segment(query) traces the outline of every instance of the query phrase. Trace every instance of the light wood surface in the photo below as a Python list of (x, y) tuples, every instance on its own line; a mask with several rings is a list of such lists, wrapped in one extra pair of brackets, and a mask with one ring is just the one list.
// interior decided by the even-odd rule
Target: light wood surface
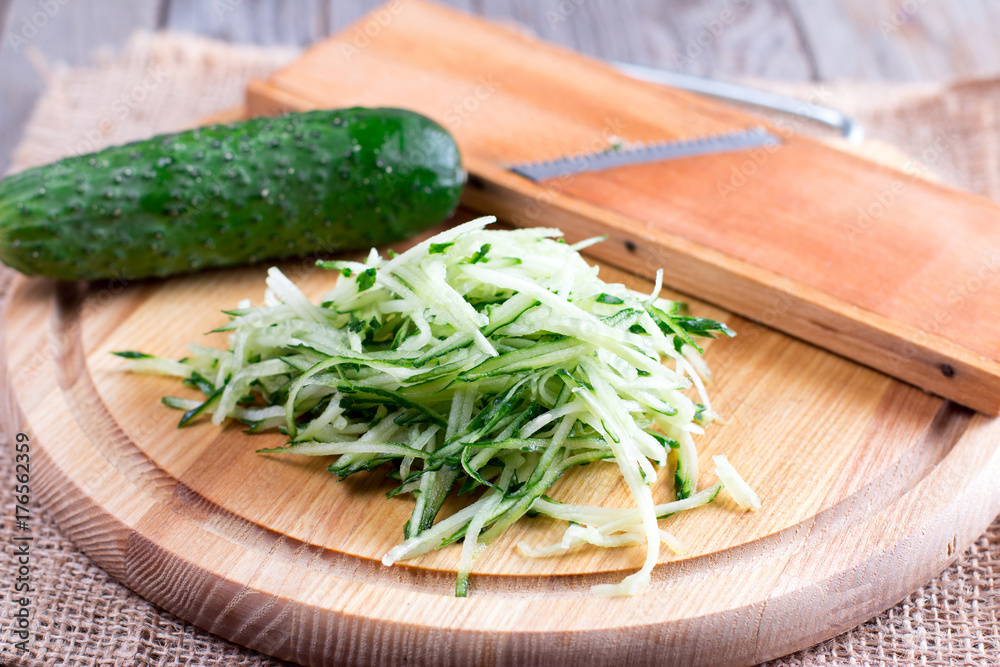
[[(706, 359), (715, 369), (714, 404), (726, 421), (699, 438), (702, 487), (714, 482), (710, 455), (724, 452), (760, 494), (764, 505), (757, 513), (742, 513), (724, 493), (715, 504), (661, 522), (688, 547), (685, 557), (663, 557), (648, 589), (633, 599), (593, 599), (590, 585), (615, 581), (641, 565), (642, 549), (582, 549), (566, 557), (524, 559), (513, 548), (520, 539), (539, 545), (557, 540), (564, 526), (544, 519), (522, 519), (475, 564), (469, 599), (452, 597), (458, 545), (386, 569), (378, 560), (399, 538), (412, 501), (383, 497), (392, 486), (378, 471), (339, 483), (324, 470), (327, 460), (257, 455), (254, 450), (283, 442), (280, 435), (247, 436), (234, 426), (220, 430), (207, 422), (177, 430), (178, 413), (159, 404), (161, 395), (187, 395), (175, 380), (123, 374), (112, 349), (138, 349), (178, 357), (190, 341), (221, 345), (220, 337), (201, 335), (226, 320), (218, 311), (246, 297), (261, 303), (265, 268), (257, 267), (134, 285), (57, 286), (42, 280), (15, 279), (4, 315), (5, 423), (32, 430), (36, 492), (69, 537), (107, 571), (152, 602), (214, 633), (276, 656), (310, 665), (377, 664), (621, 664), (750, 665), (830, 638), (890, 606), (941, 570), (983, 530), (1000, 508), (999, 423), (791, 338), (694, 301), (694, 314), (723, 318), (739, 332), (736, 339), (711, 342)], [(561, 479), (550, 495), (566, 501), (625, 506), (629, 498), (612, 465), (594, 464)], [(330, 287), (331, 275), (300, 264), (283, 266), (314, 299)], [(648, 291), (647, 282), (605, 267), (604, 278)]]
[(645, 142), (695, 137), (753, 126), (761, 122), (730, 107), (689, 94), (631, 80), (608, 67), (524, 35), (438, 5), (407, 0), (310, 49), (301, 60), (250, 88), (249, 113), (259, 115), (290, 109), (349, 106), (406, 106), (440, 121), (456, 136), (471, 176), (465, 203), (520, 225), (560, 225), (573, 240), (604, 233), (612, 238), (592, 250), (599, 259), (650, 277), (662, 266), (667, 285), (720, 305), (985, 413), (1000, 414), (1000, 249), (1000, 204), (949, 189), (775, 128), (784, 140), (779, 147), (592, 172), (536, 184), (507, 171), (509, 165), (611, 148), (614, 141)]

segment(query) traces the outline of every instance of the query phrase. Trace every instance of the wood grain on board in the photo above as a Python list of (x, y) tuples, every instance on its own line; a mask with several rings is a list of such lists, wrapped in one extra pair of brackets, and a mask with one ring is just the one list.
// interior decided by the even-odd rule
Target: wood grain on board
[[(618, 580), (641, 565), (643, 548), (608, 550), (587, 548), (553, 559), (526, 559), (513, 548), (521, 539), (537, 545), (558, 540), (564, 525), (544, 519), (520, 520), (476, 562), (469, 599), (452, 597), (459, 544), (387, 569), (378, 561), (399, 538), (413, 501), (383, 497), (393, 485), (378, 471), (337, 483), (320, 459), (258, 455), (255, 450), (283, 442), (279, 435), (246, 436), (235, 426), (220, 429), (206, 422), (177, 430), (178, 413), (159, 404), (161, 395), (188, 395), (175, 379), (123, 374), (112, 349), (140, 349), (179, 358), (190, 341), (222, 345), (221, 336), (202, 336), (226, 319), (219, 311), (245, 298), (261, 303), (265, 268), (255, 267), (132, 285), (58, 286), (47, 281), (16, 278), (4, 314), (3, 375), (8, 402), (3, 421), (32, 431), (39, 493), (68, 536), (104, 568), (138, 593), (200, 627), (266, 653), (310, 665), (398, 663), (558, 664), (587, 657), (591, 664), (749, 664), (791, 652), (837, 634), (895, 603), (950, 562), (1000, 510), (995, 480), (1000, 473), (999, 423), (849, 361), (695, 301), (693, 313), (727, 320), (739, 333), (736, 339), (711, 342), (706, 357), (718, 378), (711, 395), (724, 420), (699, 439), (702, 487), (714, 482), (710, 455), (724, 452), (762, 497), (762, 510), (744, 514), (724, 493), (715, 504), (662, 522), (688, 547), (684, 557), (663, 556), (649, 588), (633, 599), (593, 599), (589, 586)], [(630, 498), (613, 465), (598, 464), (568, 474), (550, 493), (562, 501), (625, 506)], [(282, 266), (315, 299), (330, 287), (331, 275), (303, 264)], [(647, 291), (650, 283), (605, 266), (603, 277)]]
[(610, 241), (593, 247), (592, 256), (647, 276), (663, 267), (666, 284), (787, 332), (989, 415), (1000, 412), (1000, 259), (1000, 205), (847, 154), (779, 127), (781, 146), (586, 173), (535, 184), (506, 170), (510, 165), (610, 148), (616, 141), (645, 142), (695, 137), (754, 126), (760, 121), (733, 108), (683, 92), (634, 81), (604, 65), (506, 28), (433, 4), (410, 0), (390, 6), (358, 24), (373, 34), (349, 30), (308, 50), (301, 60), (251, 87), (248, 110), (253, 115), (338, 106), (405, 106), (442, 122), (456, 137), (471, 175), (464, 202), (519, 225), (559, 224), (572, 240), (606, 232)]

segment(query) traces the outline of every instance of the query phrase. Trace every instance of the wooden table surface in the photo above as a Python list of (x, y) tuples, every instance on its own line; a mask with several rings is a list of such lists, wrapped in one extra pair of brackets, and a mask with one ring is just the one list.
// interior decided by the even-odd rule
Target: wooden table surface
[[(1000, 71), (1000, 2), (989, 0), (443, 0), (468, 11), (525, 25), (542, 37), (594, 55), (720, 78), (756, 77), (802, 81), (859, 80), (922, 81), (989, 75)], [(0, 0), (0, 173), (5, 173), (22, 129), (45, 85), (38, 63), (81, 65), (93, 60), (98, 49), (120, 47), (134, 30), (168, 30), (192, 32), (224, 40), (272, 45), (306, 45), (342, 28), (383, 0), (201, 0), (104, 0), (95, 3), (70, 0)]]

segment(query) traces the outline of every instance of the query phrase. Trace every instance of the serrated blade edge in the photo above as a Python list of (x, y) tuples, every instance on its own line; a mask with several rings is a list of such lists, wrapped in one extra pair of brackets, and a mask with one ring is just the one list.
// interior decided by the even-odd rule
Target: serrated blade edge
[(694, 156), (737, 151), (780, 144), (780, 138), (758, 125), (747, 129), (693, 138), (633, 146), (621, 149), (598, 152), (512, 166), (510, 170), (534, 181), (540, 181), (590, 171), (599, 171), (616, 167), (643, 164)]

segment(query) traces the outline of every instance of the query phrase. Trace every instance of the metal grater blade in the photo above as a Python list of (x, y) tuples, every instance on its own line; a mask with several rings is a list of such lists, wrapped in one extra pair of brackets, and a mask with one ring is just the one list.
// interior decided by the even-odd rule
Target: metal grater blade
[(615, 167), (649, 163), (701, 155), (746, 150), (754, 148), (780, 145), (780, 139), (761, 126), (741, 130), (694, 138), (640, 145), (512, 166), (510, 170), (534, 181), (540, 181), (590, 171), (599, 171)]

